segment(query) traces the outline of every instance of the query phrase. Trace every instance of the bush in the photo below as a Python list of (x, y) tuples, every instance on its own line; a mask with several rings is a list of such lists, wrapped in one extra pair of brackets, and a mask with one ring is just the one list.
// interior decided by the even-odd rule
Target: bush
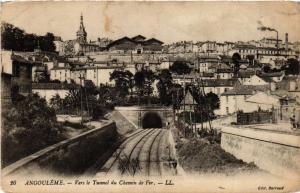
[(54, 109), (47, 106), (45, 99), (40, 98), (37, 94), (33, 94), (15, 103), (15, 105), (10, 108), (5, 110), (5, 113), (2, 113), (2, 160), (3, 166), (7, 165), (14, 162), (23, 157), (31, 154), (45, 147), (55, 143), (63, 139), (62, 130), (56, 119), (56, 115)]

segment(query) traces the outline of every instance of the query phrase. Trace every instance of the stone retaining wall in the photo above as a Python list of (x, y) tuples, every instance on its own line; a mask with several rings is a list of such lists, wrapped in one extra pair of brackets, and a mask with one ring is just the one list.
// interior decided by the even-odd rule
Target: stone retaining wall
[(103, 127), (94, 129), (81, 134), (73, 138), (69, 139), (63, 141), (48, 147), (36, 153), (26, 157), (8, 166), (2, 170), (2, 176), (5, 176), (15, 174), (27, 175), (34, 174), (41, 171), (61, 174), (72, 175), (82, 174), (85, 170), (93, 164), (100, 159), (106, 160), (111, 156), (106, 152), (111, 150), (118, 138), (118, 135), (115, 122), (111, 122), (103, 126)]
[(282, 133), (280, 133), (273, 131), (264, 130), (247, 128), (243, 127), (243, 128), (224, 126), (222, 129), (221, 146), (224, 150), (232, 154), (239, 159), (241, 159), (246, 162), (253, 162), (260, 168), (276, 175), (290, 177), (299, 177), (300, 169), (300, 136)]

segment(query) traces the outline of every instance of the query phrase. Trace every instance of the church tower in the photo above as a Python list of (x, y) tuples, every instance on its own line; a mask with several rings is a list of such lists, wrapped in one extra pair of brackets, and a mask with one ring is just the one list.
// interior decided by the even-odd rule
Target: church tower
[(85, 28), (83, 22), (83, 17), (81, 13), (80, 22), (80, 26), (78, 31), (77, 32), (77, 40), (81, 43), (86, 43), (87, 39), (87, 31), (86, 33)]

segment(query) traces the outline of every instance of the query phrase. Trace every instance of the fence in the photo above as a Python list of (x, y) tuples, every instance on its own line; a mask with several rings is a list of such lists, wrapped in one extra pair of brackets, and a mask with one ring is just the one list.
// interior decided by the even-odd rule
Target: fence
[(276, 118), (274, 110), (267, 111), (259, 110), (257, 111), (252, 112), (248, 113), (245, 113), (242, 111), (237, 112), (237, 124), (240, 125), (246, 125), (257, 124), (270, 123), (274, 123), (276, 122)]

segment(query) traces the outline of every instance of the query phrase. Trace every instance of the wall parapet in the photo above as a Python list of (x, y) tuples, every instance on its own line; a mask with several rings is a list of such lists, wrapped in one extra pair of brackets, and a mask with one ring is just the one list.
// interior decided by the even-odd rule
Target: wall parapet
[(244, 127), (237, 127), (223, 126), (222, 128), (221, 147), (226, 151), (232, 154), (239, 159), (249, 163), (254, 162), (258, 167), (271, 173), (276, 175), (292, 177), (293, 176), (298, 176), (300, 171), (300, 136), (287, 133), (280, 133), (269, 130), (265, 130), (255, 129)]
[(2, 169), (2, 176), (6, 176), (14, 174), (26, 174), (30, 173), (36, 169), (39, 170), (48, 170), (61, 173), (70, 174), (70, 173), (74, 174), (83, 173), (86, 168), (101, 157), (117, 140), (117, 135), (116, 126), (115, 122), (111, 122), (106, 124), (100, 128), (93, 129), (74, 137), (60, 142), (43, 149), (16, 162)]

